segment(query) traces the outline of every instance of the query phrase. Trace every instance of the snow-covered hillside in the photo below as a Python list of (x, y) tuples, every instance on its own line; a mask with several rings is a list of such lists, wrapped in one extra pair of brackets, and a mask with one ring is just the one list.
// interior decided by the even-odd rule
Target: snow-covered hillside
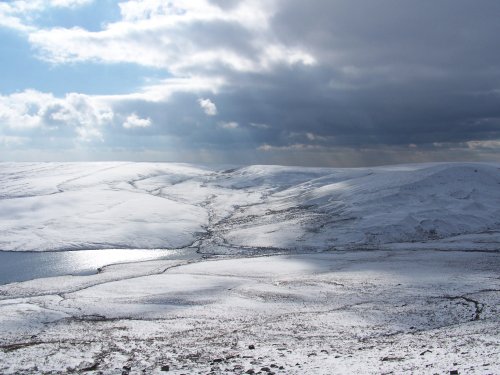
[(87, 276), (62, 276), (0, 286), (0, 374), (162, 374), (167, 369), (174, 374), (346, 374), (498, 374), (500, 370), (498, 351), (500, 324), (500, 257), (494, 252), (387, 250), (371, 251), (344, 251), (245, 258), (219, 257), (202, 261), (164, 260), (109, 266), (98, 274)]
[[(28, 276), (0, 285), (0, 374), (162, 374), (308, 374), (500, 374), (499, 346), (500, 338), (500, 164), (432, 164), (353, 169), (340, 169), (255, 166), (227, 169), (180, 164), (140, 163), (1, 163), (0, 168), (0, 249), (19, 252), (0, 252), (4, 260), (25, 257), (40, 259), (34, 263), (9, 263)], [(102, 254), (111, 247), (113, 253), (145, 254), (144, 248), (163, 248), (167, 256), (119, 264), (113, 256), (93, 274), (44, 273), (58, 276), (33, 279), (27, 264), (40, 269), (46, 255), (51, 266), (56, 257), (73, 254), (66, 262)], [(81, 251), (33, 254), (18, 251), (96, 249)], [(0, 272), (8, 267), (0, 261)]]
[(242, 208), (229, 220), (226, 238), (229, 243), (250, 246), (323, 249), (328, 248), (357, 248), (362, 247), (379, 248), (404, 243), (417, 247), (416, 242), (426, 242), (431, 246), (452, 248), (457, 236), (468, 234), (474, 248), (486, 248), (486, 243), (497, 242), (498, 238), (497, 232), (500, 227), (500, 169), (493, 165), (461, 164), (429, 165), (403, 166), (349, 170), (329, 170), (328, 174), (293, 185), (270, 195), (260, 204)]
[(412, 247), (489, 249), (497, 246), (500, 241), (500, 165), (473, 163), (406, 165), (373, 168), (343, 169), (255, 166), (230, 169), (220, 169), (181, 164), (157, 163), (0, 163), (0, 250), (32, 251), (113, 248), (175, 248), (195, 246), (202, 252), (241, 252), (248, 248), (292, 250), (296, 251), (356, 248), (389, 248)]

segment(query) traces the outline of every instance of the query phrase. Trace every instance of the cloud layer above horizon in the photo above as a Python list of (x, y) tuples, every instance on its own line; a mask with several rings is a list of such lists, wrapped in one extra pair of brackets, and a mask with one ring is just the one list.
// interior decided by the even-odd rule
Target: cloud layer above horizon
[(0, 3), (0, 32), (4, 82), (0, 84), (0, 160), (162, 160), (227, 163), (269, 163), (336, 166), (349, 166), (404, 162), (460, 160), (500, 160), (500, 50), (498, 46), (500, 3), (495, 0), (473, 2), (466, 0), (417, 1), (377, 0), (315, 0), (308, 2), (293, 0), (124, 0), (21, 0)]

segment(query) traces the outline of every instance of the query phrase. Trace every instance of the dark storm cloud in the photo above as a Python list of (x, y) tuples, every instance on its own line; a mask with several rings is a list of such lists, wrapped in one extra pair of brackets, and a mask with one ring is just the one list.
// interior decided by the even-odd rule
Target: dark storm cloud
[(496, 67), (499, 60), (497, 49), (496, 35), (500, 29), (497, 21), (500, 4), (493, 0), (474, 2), (465, 0), (415, 1), (404, 0), (358, 1), (339, 0), (333, 1), (314, 1), (306, 4), (302, 1), (292, 0), (286, 2), (273, 19), (273, 27), (277, 36), (289, 43), (299, 43), (330, 59), (339, 59), (348, 63), (386, 65), (401, 63), (408, 64), (428, 64), (434, 67)]
[[(208, 120), (202, 113), (185, 113), (183, 109), (192, 107), (196, 97), (190, 94), (176, 95), (168, 105), (157, 105), (149, 111), (162, 130), (194, 144), (211, 144), (216, 148), (246, 145), (250, 147), (262, 144), (281, 147), (297, 143), (327, 147), (361, 147), (427, 145), (435, 143), (460, 144), (465, 142), (500, 138), (500, 50), (498, 46), (500, 3), (496, 1), (366, 1), (292, 1), (283, 1), (269, 24), (275, 38), (285, 45), (300, 48), (314, 56), (318, 62), (311, 66), (281, 64), (268, 71), (254, 72), (237, 72), (222, 65), (211, 65), (212, 72), (224, 75), (231, 84), (214, 97), (220, 115)], [(235, 50), (244, 57), (254, 52), (249, 44), (244, 41), (245, 33), (234, 24), (219, 25), (197, 24), (188, 33), (199, 43), (208, 43)], [(240, 128), (228, 130), (217, 127), (217, 121), (237, 121)], [(255, 127), (250, 124), (266, 124), (266, 127)]]
[[(499, 134), (498, 122), (484, 120), (500, 117), (500, 98), (498, 92), (500, 85), (500, 50), (498, 46), (500, 3), (493, 1), (472, 2), (468, 1), (317, 1), (306, 4), (301, 1), (289, 1), (273, 19), (273, 30), (282, 41), (298, 44), (316, 56), (319, 62), (316, 75), (326, 83), (316, 82), (310, 87), (296, 87), (289, 91), (292, 95), (283, 93), (290, 103), (289, 109), (295, 112), (299, 98), (292, 94), (304, 92), (310, 96), (304, 102), (316, 99), (316, 104), (308, 103), (306, 110), (313, 119), (311, 131), (340, 137), (342, 143), (359, 144), (375, 142), (386, 143), (418, 143), (498, 138)], [(299, 105), (298, 117), (302, 123), (303, 109)]]

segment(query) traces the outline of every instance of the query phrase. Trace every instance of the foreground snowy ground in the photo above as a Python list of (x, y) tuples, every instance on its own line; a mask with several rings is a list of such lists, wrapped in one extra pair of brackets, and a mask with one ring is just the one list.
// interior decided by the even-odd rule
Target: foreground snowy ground
[(256, 166), (223, 170), (176, 164), (109, 163), (77, 164), (5, 164), (0, 164), (0, 250), (30, 251), (121, 248), (185, 248), (193, 257), (107, 266), (97, 275), (46, 278), (0, 286), (0, 373), (153, 373), (168, 369), (173, 373), (296, 373), (331, 374), (360, 373), (463, 373), (500, 374), (500, 255), (500, 169), (495, 164), (438, 164), (355, 169), (315, 169)]

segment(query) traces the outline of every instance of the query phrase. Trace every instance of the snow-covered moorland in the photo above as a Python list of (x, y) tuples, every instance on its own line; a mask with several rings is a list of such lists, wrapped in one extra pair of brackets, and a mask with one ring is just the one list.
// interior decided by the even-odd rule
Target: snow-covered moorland
[(428, 247), (444, 249), (463, 249), (465, 242), (470, 249), (496, 249), (500, 224), (500, 166), (485, 164), (453, 164), (411, 165), (355, 169), (300, 168), (269, 166), (254, 166), (225, 170), (217, 170), (181, 164), (117, 163), (60, 164), (56, 163), (4, 164), (0, 167), (0, 250), (37, 251), (113, 248), (176, 248), (202, 244), (202, 251), (211, 253), (221, 246), (224, 253), (247, 248), (298, 250), (358, 249), (363, 248)]
[(151, 163), (0, 163), (0, 251), (58, 251), (100, 249), (184, 249), (183, 257), (106, 266), (95, 275), (54, 277), (0, 285), (0, 373), (152, 373), (166, 371), (177, 373), (312, 373), (316, 374), (375, 373), (500, 373), (500, 266), (500, 164), (473, 163), (404, 165), (372, 168), (343, 169), (254, 166), (235, 168), (212, 168), (185, 164)]

